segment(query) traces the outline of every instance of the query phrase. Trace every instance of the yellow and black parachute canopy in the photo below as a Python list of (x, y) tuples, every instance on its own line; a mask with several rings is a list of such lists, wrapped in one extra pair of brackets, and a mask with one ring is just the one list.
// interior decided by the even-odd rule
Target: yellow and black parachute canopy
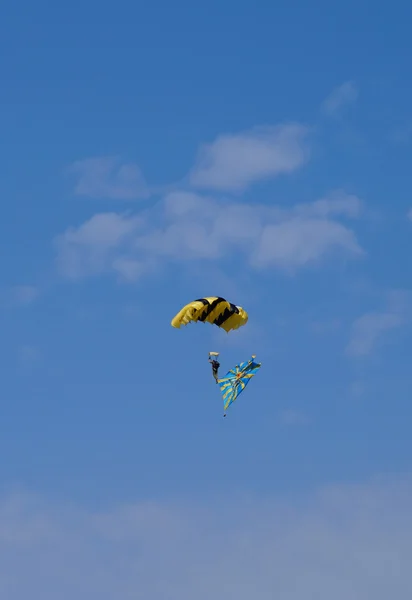
[(206, 297), (191, 302), (182, 308), (176, 316), (172, 319), (171, 324), (173, 327), (178, 328), (191, 322), (207, 322), (222, 328), (227, 332), (231, 330), (236, 329), (246, 324), (248, 320), (248, 313), (241, 307), (233, 304), (221, 297)]

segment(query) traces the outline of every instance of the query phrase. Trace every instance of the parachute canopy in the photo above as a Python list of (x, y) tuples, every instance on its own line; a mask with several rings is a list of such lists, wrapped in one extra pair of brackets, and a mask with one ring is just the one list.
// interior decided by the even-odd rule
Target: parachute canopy
[(245, 361), (237, 365), (232, 369), (222, 378), (218, 379), (218, 383), (223, 397), (224, 407), (224, 412), (234, 402), (247, 385), (252, 377), (257, 373), (261, 366), (261, 363), (256, 363), (254, 359), (257, 358), (253, 354), (249, 361)]
[(190, 322), (208, 322), (222, 328), (227, 332), (231, 330), (236, 329), (246, 324), (248, 320), (248, 314), (243, 308), (235, 305), (220, 297), (209, 297), (196, 300), (184, 306), (172, 320), (171, 325), (176, 328), (180, 328), (182, 325), (186, 325)]

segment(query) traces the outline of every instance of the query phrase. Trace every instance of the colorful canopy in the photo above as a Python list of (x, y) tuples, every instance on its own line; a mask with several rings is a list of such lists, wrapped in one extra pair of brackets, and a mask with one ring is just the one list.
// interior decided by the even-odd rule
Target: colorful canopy
[(172, 319), (171, 324), (173, 327), (178, 328), (191, 322), (207, 322), (222, 328), (227, 332), (231, 330), (236, 329), (246, 324), (248, 320), (248, 313), (241, 307), (233, 304), (221, 297), (206, 297), (191, 302), (182, 308), (176, 316)]
[(257, 358), (253, 354), (251, 359), (237, 365), (227, 373), (224, 377), (219, 379), (218, 383), (220, 387), (224, 403), (224, 412), (234, 402), (247, 385), (252, 377), (257, 373), (261, 366), (261, 363), (256, 363), (254, 359)]

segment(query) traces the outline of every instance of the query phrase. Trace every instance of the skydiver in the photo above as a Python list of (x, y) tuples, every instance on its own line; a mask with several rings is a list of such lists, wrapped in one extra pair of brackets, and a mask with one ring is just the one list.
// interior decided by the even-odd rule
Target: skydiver
[(220, 364), (215, 358), (211, 359), (209, 355), (209, 359), (208, 360), (212, 366), (212, 372), (213, 376), (215, 379), (216, 383), (218, 383), (218, 370), (220, 366)]

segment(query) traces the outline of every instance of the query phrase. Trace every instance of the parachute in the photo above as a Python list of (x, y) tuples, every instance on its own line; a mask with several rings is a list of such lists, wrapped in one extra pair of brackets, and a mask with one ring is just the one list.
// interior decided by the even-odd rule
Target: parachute
[(230, 405), (234, 402), (247, 385), (253, 376), (257, 373), (261, 366), (261, 363), (256, 363), (254, 359), (257, 357), (254, 354), (249, 361), (245, 361), (237, 365), (232, 369), (222, 378), (217, 380), (223, 397), (224, 407), (224, 416), (226, 416), (226, 411)]
[(227, 332), (238, 328), (246, 324), (248, 320), (248, 313), (241, 307), (233, 304), (221, 297), (206, 297), (191, 302), (182, 308), (172, 320), (171, 325), (176, 328), (187, 325), (190, 322), (207, 322), (215, 325), (223, 329)]

